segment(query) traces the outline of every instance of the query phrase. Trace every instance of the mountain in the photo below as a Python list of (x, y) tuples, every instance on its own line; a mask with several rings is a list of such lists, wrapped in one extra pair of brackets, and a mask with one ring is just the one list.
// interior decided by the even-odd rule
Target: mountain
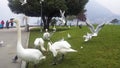
[(86, 15), (88, 20), (89, 20), (93, 23), (107, 22), (112, 20), (116, 18), (119, 19), (120, 19), (120, 16), (117, 15), (113, 13), (109, 10), (94, 0), (89, 0), (89, 1), (86, 6), (85, 8), (87, 9)]

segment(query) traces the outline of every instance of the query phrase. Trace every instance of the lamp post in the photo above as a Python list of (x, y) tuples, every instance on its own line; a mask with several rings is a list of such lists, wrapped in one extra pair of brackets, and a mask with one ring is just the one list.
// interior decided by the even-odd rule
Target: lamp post
[(41, 27), (41, 33), (42, 31), (42, 2), (44, 2), (44, 0), (42, 0), (40, 1), (41, 7), (41, 25), (40, 23)]

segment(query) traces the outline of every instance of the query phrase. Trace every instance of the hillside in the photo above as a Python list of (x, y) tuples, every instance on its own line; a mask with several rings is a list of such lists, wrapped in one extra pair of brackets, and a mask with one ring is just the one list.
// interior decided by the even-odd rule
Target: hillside
[(90, 0), (87, 4), (86, 6), (87, 12), (86, 13), (87, 17), (90, 21), (94, 21), (91, 23), (97, 23), (107, 21), (109, 21), (115, 18), (116, 18), (120, 19), (120, 16), (117, 15), (113, 13), (109, 10), (94, 0)]

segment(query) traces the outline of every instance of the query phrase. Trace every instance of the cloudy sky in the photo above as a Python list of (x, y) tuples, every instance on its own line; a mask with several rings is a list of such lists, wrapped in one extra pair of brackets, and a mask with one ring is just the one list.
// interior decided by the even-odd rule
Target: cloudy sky
[(16, 15), (12, 13), (8, 6), (8, 1), (6, 0), (0, 0), (0, 20), (6, 20), (11, 18), (12, 17), (16, 16)]
[(120, 1), (120, 0), (95, 0), (102, 5), (107, 8), (112, 12), (116, 14), (120, 15), (120, 3), (119, 5)]
[[(120, 0), (94, 0), (99, 3), (108, 9), (112, 12), (116, 14), (120, 15), (120, 3), (119, 5), (120, 1)], [(11, 12), (8, 6), (8, 1), (6, 0), (0, 0), (0, 20), (5, 19), (6, 20), (12, 17), (13, 17), (17, 16)], [(91, 1), (92, 0), (90, 0), (90, 1)]]

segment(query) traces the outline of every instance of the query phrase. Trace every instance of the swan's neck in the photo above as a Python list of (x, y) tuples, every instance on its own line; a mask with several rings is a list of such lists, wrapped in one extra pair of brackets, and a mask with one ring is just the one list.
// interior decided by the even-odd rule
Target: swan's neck
[(17, 41), (19, 43), (21, 43), (21, 33), (20, 24), (18, 22), (16, 26), (17, 26), (17, 32), (18, 36)]
[(50, 42), (48, 42), (47, 51), (49, 50), (51, 46), (52, 46)]
[(21, 31), (19, 22), (16, 23), (17, 29), (17, 35), (18, 33), (17, 40), (17, 50), (22, 49), (23, 49), (21, 39)]

